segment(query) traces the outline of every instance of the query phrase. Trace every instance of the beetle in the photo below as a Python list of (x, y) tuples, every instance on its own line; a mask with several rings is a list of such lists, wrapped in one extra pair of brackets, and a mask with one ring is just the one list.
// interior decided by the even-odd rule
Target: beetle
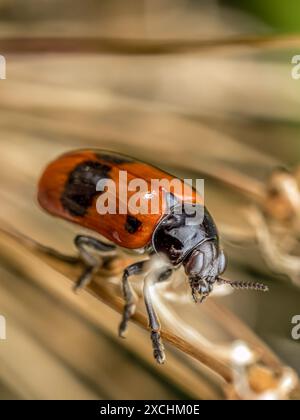
[[(130, 282), (131, 276), (146, 274), (151, 258), (157, 255), (164, 260), (164, 264), (144, 280), (144, 300), (149, 319), (154, 356), (158, 363), (163, 363), (165, 359), (164, 347), (160, 335), (160, 323), (151, 298), (150, 288), (160, 282), (167, 281), (175, 270), (183, 267), (188, 278), (194, 300), (202, 302), (209, 296), (215, 284), (228, 284), (237, 289), (245, 288), (265, 291), (267, 286), (257, 283), (236, 283), (221, 277), (226, 267), (226, 257), (220, 245), (218, 230), (212, 217), (204, 205), (203, 199), (194, 188), (185, 186), (184, 195), (169, 188), (161, 188), (159, 198), (160, 204), (158, 213), (134, 214), (130, 213), (130, 209), (126, 212), (99, 214), (97, 207), (97, 201), (105, 191), (98, 188), (99, 183), (111, 181), (119, 182), (121, 172), (127, 175), (127, 185), (136, 178), (142, 179), (148, 187), (141, 197), (144, 204), (152, 198), (151, 181), (155, 179), (173, 181), (174, 177), (158, 168), (117, 153), (101, 150), (92, 149), (72, 151), (60, 156), (48, 165), (41, 176), (38, 187), (38, 200), (42, 208), (53, 215), (70, 221), (99, 234), (110, 242), (108, 243), (91, 236), (83, 235), (76, 236), (74, 241), (80, 256), (85, 264), (85, 268), (75, 287), (76, 291), (88, 284), (99, 269), (103, 260), (100, 256), (115, 257), (118, 247), (144, 254), (146, 258), (131, 265), (125, 269), (122, 279), (122, 288), (125, 302), (122, 319), (119, 328), (119, 335), (124, 338), (128, 322), (135, 312), (136, 297)], [(195, 209), (203, 212), (201, 220), (191, 223), (195, 215)], [(115, 198), (119, 198), (121, 191), (120, 185), (115, 191)], [(131, 190), (125, 200), (130, 200), (133, 194)], [(99, 259), (95, 254), (92, 250), (99, 252)], [(119, 201), (117, 205), (118, 209), (123, 203)]]

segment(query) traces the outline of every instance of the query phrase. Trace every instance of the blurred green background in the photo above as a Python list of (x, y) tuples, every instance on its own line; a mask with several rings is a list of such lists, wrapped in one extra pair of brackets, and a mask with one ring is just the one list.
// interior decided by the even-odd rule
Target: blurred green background
[(291, 32), (298, 33), (300, 26), (300, 3), (296, 0), (288, 0), (285, 2), (278, 0), (262, 0), (264, 1), (256, 0), (222, 0), (221, 3), (244, 11), (244, 12), (248, 13), (258, 19), (267, 24), (272, 28), (274, 32), (283, 33), (289, 33)]

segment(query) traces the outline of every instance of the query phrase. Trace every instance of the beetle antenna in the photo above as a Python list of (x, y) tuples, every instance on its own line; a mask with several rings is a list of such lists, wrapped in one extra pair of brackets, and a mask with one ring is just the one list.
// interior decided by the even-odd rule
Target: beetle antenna
[(264, 292), (270, 291), (267, 285), (261, 283), (249, 282), (239, 282), (231, 281), (231, 280), (220, 277), (217, 278), (217, 283), (220, 284), (226, 284), (237, 290), (252, 290)]

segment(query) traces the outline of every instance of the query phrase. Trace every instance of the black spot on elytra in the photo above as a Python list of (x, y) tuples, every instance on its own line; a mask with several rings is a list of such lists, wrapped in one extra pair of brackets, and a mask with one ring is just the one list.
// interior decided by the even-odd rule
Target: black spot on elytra
[(95, 189), (99, 180), (109, 178), (109, 173), (112, 167), (93, 161), (86, 161), (76, 166), (69, 176), (69, 177), (65, 185), (64, 191), (61, 197), (61, 202), (64, 208), (71, 214), (75, 216), (84, 216), (91, 205), (92, 205), (93, 199), (100, 192)]
[(125, 227), (126, 231), (131, 234), (133, 234), (137, 232), (141, 226), (142, 224), (143, 223), (136, 218), (136, 217), (129, 215), (128, 215), (126, 220)]
[(105, 153), (97, 153), (95, 154), (96, 158), (109, 163), (120, 164), (132, 163), (133, 161), (130, 157), (124, 156), (116, 153), (112, 153), (106, 152), (108, 153), (103, 152)]

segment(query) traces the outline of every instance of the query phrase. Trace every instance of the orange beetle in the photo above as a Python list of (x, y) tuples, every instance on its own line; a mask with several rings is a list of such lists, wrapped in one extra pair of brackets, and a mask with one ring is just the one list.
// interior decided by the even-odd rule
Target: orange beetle
[[(160, 336), (160, 324), (151, 299), (150, 287), (155, 283), (169, 279), (174, 270), (184, 266), (191, 287), (193, 299), (202, 302), (211, 292), (215, 283), (227, 283), (237, 288), (245, 287), (260, 290), (266, 290), (265, 286), (258, 284), (236, 283), (220, 278), (226, 267), (226, 259), (219, 243), (218, 233), (214, 222), (204, 205), (202, 197), (191, 187), (176, 179), (183, 188), (173, 190), (174, 177), (154, 167), (119, 154), (101, 150), (80, 150), (67, 153), (50, 163), (41, 176), (38, 191), (38, 200), (41, 206), (51, 214), (78, 224), (101, 235), (113, 244), (108, 244), (90, 236), (76, 235), (75, 243), (86, 266), (76, 285), (76, 289), (83, 287), (92, 280), (93, 276), (100, 266), (102, 260), (90, 252), (91, 248), (103, 255), (112, 256), (116, 253), (116, 246), (145, 253), (147, 258), (128, 267), (124, 272), (122, 282), (125, 301), (123, 316), (119, 329), (120, 336), (124, 336), (128, 322), (135, 310), (135, 296), (129, 281), (130, 276), (146, 272), (147, 264), (152, 255), (158, 254), (164, 257), (164, 264), (153, 275), (145, 277), (144, 297), (150, 325), (154, 356), (159, 363), (163, 363), (165, 359), (164, 349)], [(142, 180), (147, 187), (139, 196), (140, 207), (149, 211), (132, 212), (129, 203), (136, 192), (130, 188), (130, 183), (137, 179)], [(99, 212), (98, 201), (105, 192), (107, 200), (115, 199), (115, 212)], [(159, 204), (156, 212), (149, 212), (150, 202), (155, 196)], [(152, 180), (168, 181), (153, 192)], [(104, 190), (112, 180), (116, 187), (111, 192)], [(126, 173), (125, 187), (120, 184), (120, 177)], [(200, 220), (195, 219), (195, 213), (202, 215)], [(123, 206), (127, 211), (119, 211)], [(122, 199), (123, 190), (127, 193)]]

